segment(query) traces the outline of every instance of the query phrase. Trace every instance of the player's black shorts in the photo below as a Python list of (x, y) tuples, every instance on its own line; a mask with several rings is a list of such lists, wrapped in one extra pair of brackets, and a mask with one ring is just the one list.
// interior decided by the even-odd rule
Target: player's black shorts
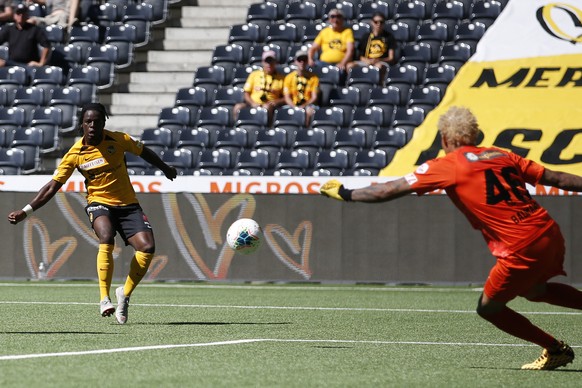
[(85, 209), (92, 226), (95, 219), (100, 216), (106, 216), (110, 219), (115, 231), (119, 232), (126, 245), (128, 245), (127, 239), (131, 237), (139, 232), (146, 231), (152, 232), (152, 228), (147, 217), (139, 204), (134, 204), (126, 206), (110, 206), (93, 202), (95, 203), (88, 204)]

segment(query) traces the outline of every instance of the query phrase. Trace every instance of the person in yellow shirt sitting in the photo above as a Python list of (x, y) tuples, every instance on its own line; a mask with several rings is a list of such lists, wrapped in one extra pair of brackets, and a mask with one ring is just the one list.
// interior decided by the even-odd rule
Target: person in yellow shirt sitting
[(308, 127), (317, 108), (315, 105), (318, 99), (319, 87), (319, 77), (308, 69), (307, 64), (308, 57), (306, 51), (299, 50), (295, 55), (295, 64), (298, 68), (286, 76), (284, 80), (284, 96), (286, 105), (293, 108), (305, 109), (306, 117), (305, 127)]
[[(311, 67), (315, 66), (334, 65), (344, 72), (348, 63), (353, 60), (354, 50), (354, 38), (352, 29), (344, 26), (344, 15), (342, 11), (338, 9), (332, 9), (329, 13), (330, 26), (326, 27), (318, 34), (308, 52), (308, 63)], [(321, 50), (318, 60), (315, 59), (316, 55)]]
[(243, 88), (244, 92), (244, 102), (238, 103), (234, 105), (233, 112), (235, 120), (240, 110), (246, 107), (262, 108), (267, 110), (269, 119), (269, 125), (271, 125), (273, 114), (275, 109), (284, 103), (283, 92), (283, 87), (284, 75), (277, 72), (277, 67), (278, 62), (276, 52), (271, 49), (262, 53), (262, 69), (254, 70), (248, 77)]

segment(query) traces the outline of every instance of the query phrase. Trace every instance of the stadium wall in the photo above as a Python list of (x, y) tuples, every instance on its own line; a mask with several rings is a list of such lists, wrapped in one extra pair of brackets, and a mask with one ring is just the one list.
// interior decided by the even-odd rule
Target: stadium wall
[[(460, 284), (481, 284), (486, 278), (493, 261), (480, 234), (472, 229), (462, 214), (453, 206), (445, 195), (409, 196), (390, 203), (377, 204), (343, 203), (316, 195), (280, 194), (276, 195), (244, 192), (225, 193), (152, 192), (137, 194), (154, 228), (157, 248), (156, 255), (147, 276), (148, 280), (190, 280), (356, 282)], [(84, 212), (85, 200), (83, 192), (74, 191), (60, 193), (47, 205), (16, 226), (5, 221), (2, 228), (4, 250), (0, 253), (1, 277), (7, 279), (96, 279), (96, 262), (97, 242)], [(575, 238), (581, 234), (582, 209), (580, 196), (564, 195), (543, 195), (536, 198), (559, 221), (567, 241), (566, 282), (582, 285), (582, 266), (575, 253), (582, 251), (582, 241)], [(264, 229), (263, 245), (257, 253), (247, 256), (236, 255), (225, 244), (226, 230), (233, 221), (243, 217), (255, 218)], [(33, 194), (29, 192), (6, 192), (2, 193), (1, 210), (5, 215), (27, 203)], [(115, 278), (122, 279), (127, 272), (132, 250), (117, 237)], [(317, 190), (320, 182), (310, 180), (312, 189)], [(41, 261), (46, 270), (38, 272)]]

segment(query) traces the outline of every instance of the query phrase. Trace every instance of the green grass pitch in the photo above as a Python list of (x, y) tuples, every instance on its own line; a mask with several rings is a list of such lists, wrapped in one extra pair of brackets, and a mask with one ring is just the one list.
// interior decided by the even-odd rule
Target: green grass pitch
[[(582, 359), (555, 371), (520, 371), (520, 366), (538, 357), (541, 349), (503, 333), (478, 317), (474, 310), (480, 291), (469, 287), (399, 287), (363, 285), (155, 283), (142, 284), (132, 296), (127, 325), (117, 325), (114, 317), (102, 318), (98, 312), (98, 288), (96, 282), (8, 282), (0, 283), (1, 328), (0, 333), (0, 387), (13, 387), (365, 387), (530, 387), (539, 386), (580, 387), (582, 379)], [(581, 312), (517, 300), (509, 304), (546, 330), (569, 343), (582, 356)]]

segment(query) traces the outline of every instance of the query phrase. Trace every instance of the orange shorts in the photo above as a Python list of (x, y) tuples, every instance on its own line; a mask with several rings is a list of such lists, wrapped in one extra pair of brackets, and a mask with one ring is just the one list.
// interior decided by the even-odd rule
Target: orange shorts
[(484, 293), (490, 299), (501, 302), (507, 302), (518, 296), (525, 296), (535, 285), (544, 283), (554, 276), (566, 275), (563, 269), (565, 250), (564, 240), (558, 225), (556, 223), (531, 244), (503, 259), (498, 258), (496, 264), (491, 270), (484, 287)]

